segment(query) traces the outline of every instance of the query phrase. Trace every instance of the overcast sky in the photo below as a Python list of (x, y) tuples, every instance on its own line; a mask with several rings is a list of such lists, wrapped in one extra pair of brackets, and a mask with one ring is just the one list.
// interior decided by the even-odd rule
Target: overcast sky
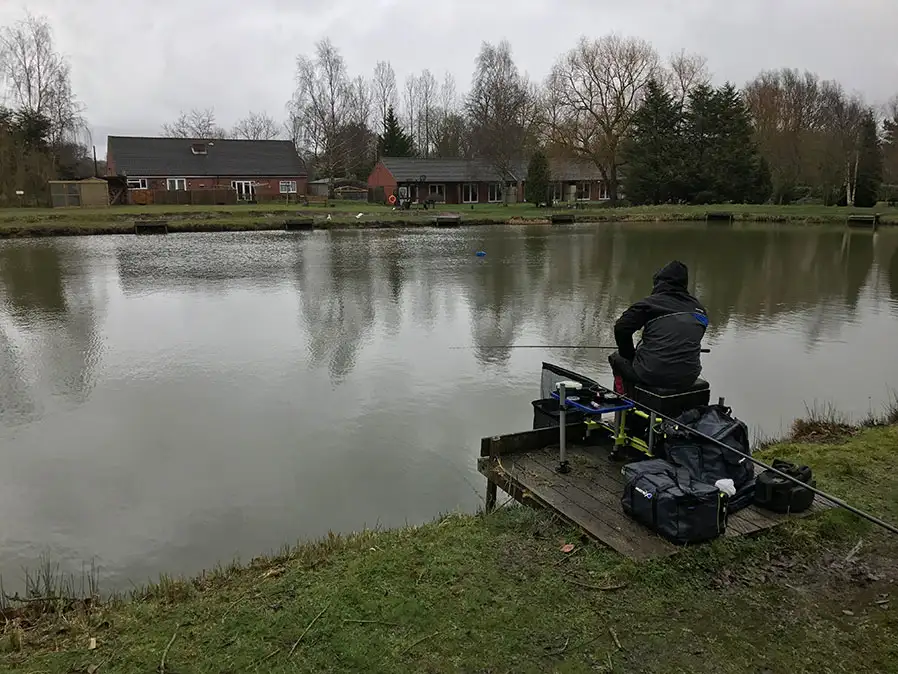
[(730, 80), (741, 86), (762, 69), (789, 67), (811, 70), (864, 94), (870, 102), (883, 102), (898, 90), (898, 0), (450, 0), (443, 2), (420, 0), (159, 0), (148, 2), (107, 0), (0, 0), (0, 24), (15, 21), (28, 9), (51, 19), (58, 49), (70, 58), (75, 93), (85, 105), (98, 152), (104, 151), (107, 134), (157, 135), (163, 123), (176, 118), (180, 109), (214, 107), (219, 123), (228, 127), (249, 110), (265, 110), (280, 120), (292, 90), (296, 55), (312, 52), (315, 41), (328, 36), (342, 52), (351, 74), (370, 75), (377, 60), (390, 60), (401, 83), (407, 74), (429, 68), (440, 81), (447, 70), (453, 73), (460, 89), (467, 88), (481, 41), (510, 40), (519, 68), (542, 80), (559, 54), (573, 46), (581, 34), (597, 36), (613, 31), (650, 40), (663, 57), (682, 48), (705, 54), (716, 81)]

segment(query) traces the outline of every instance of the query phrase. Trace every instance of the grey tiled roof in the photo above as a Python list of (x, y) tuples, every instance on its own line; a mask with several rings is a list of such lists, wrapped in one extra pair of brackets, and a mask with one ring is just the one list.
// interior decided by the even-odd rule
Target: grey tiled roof
[[(108, 141), (108, 153), (112, 160), (117, 174), (139, 177), (204, 176), (238, 176), (255, 177), (298, 176), (308, 173), (290, 140), (217, 140), (211, 141), (198, 139), (109, 136)], [(207, 155), (194, 154), (191, 149), (193, 143), (206, 143)]]
[[(426, 176), (426, 182), (486, 182), (502, 180), (495, 167), (485, 160), (451, 159), (435, 159), (382, 157), (381, 160), (397, 182), (410, 182), (419, 180), (422, 176)], [(593, 163), (570, 160), (550, 160), (550, 168), (553, 180), (561, 181), (592, 180), (601, 180), (601, 174)], [(514, 178), (522, 181), (526, 179), (528, 161), (523, 159), (512, 162), (511, 171)]]

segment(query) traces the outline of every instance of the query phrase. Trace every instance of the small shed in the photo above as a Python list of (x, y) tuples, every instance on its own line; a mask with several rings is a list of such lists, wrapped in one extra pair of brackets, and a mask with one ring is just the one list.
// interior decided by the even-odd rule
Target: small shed
[(65, 207), (109, 207), (109, 191), (107, 181), (95, 177), (82, 180), (49, 181), (52, 208)]

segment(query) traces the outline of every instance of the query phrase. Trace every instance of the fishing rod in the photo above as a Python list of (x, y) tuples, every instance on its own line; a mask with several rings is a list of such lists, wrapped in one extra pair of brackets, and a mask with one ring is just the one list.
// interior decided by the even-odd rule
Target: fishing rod
[[(504, 346), (499, 345), (495, 346), (454, 346), (449, 348), (454, 350), (463, 349), (467, 350), (474, 349), (567, 349), (590, 349), (613, 350), (618, 348), (615, 346), (596, 346), (588, 345), (584, 346), (572, 345), (514, 345)], [(701, 353), (711, 353), (711, 348), (702, 348)]]
[[(650, 410), (654, 415), (702, 439), (724, 448), (785, 479), (824, 498), (834, 504), (881, 527), (894, 534), (898, 535), (898, 527), (893, 525), (863, 511), (845, 502), (838, 498), (800, 481), (792, 476), (730, 446), (723, 442), (697, 430), (681, 424), (674, 419), (670, 417), (646, 408)], [(605, 387), (601, 387), (635, 406), (646, 407), (623, 395), (618, 394)]]

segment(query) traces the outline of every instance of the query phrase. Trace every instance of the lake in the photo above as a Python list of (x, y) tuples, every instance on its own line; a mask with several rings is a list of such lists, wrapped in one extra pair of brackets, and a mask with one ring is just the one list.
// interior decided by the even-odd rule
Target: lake
[(510, 344), (612, 345), (612, 323), (625, 306), (650, 291), (652, 272), (674, 257), (690, 266), (691, 286), (710, 311), (703, 375), (757, 434), (779, 435), (810, 405), (830, 402), (858, 418), (881, 408), (898, 382), (898, 231), (862, 232), (822, 228), (605, 224), (563, 227), (505, 226), (454, 229), (193, 234), (8, 240), (0, 242), (0, 499), (0, 571), (8, 588), (20, 585), (24, 572), (44, 554), (75, 574), (95, 559), (104, 589), (126, 588), (164, 573), (189, 574), (236, 557), (243, 559), (327, 532), (420, 523), (451, 510), (473, 511), (483, 502), (484, 482), (474, 467), (481, 437), (530, 428), (543, 359), (608, 380), (607, 350), (487, 349)]

